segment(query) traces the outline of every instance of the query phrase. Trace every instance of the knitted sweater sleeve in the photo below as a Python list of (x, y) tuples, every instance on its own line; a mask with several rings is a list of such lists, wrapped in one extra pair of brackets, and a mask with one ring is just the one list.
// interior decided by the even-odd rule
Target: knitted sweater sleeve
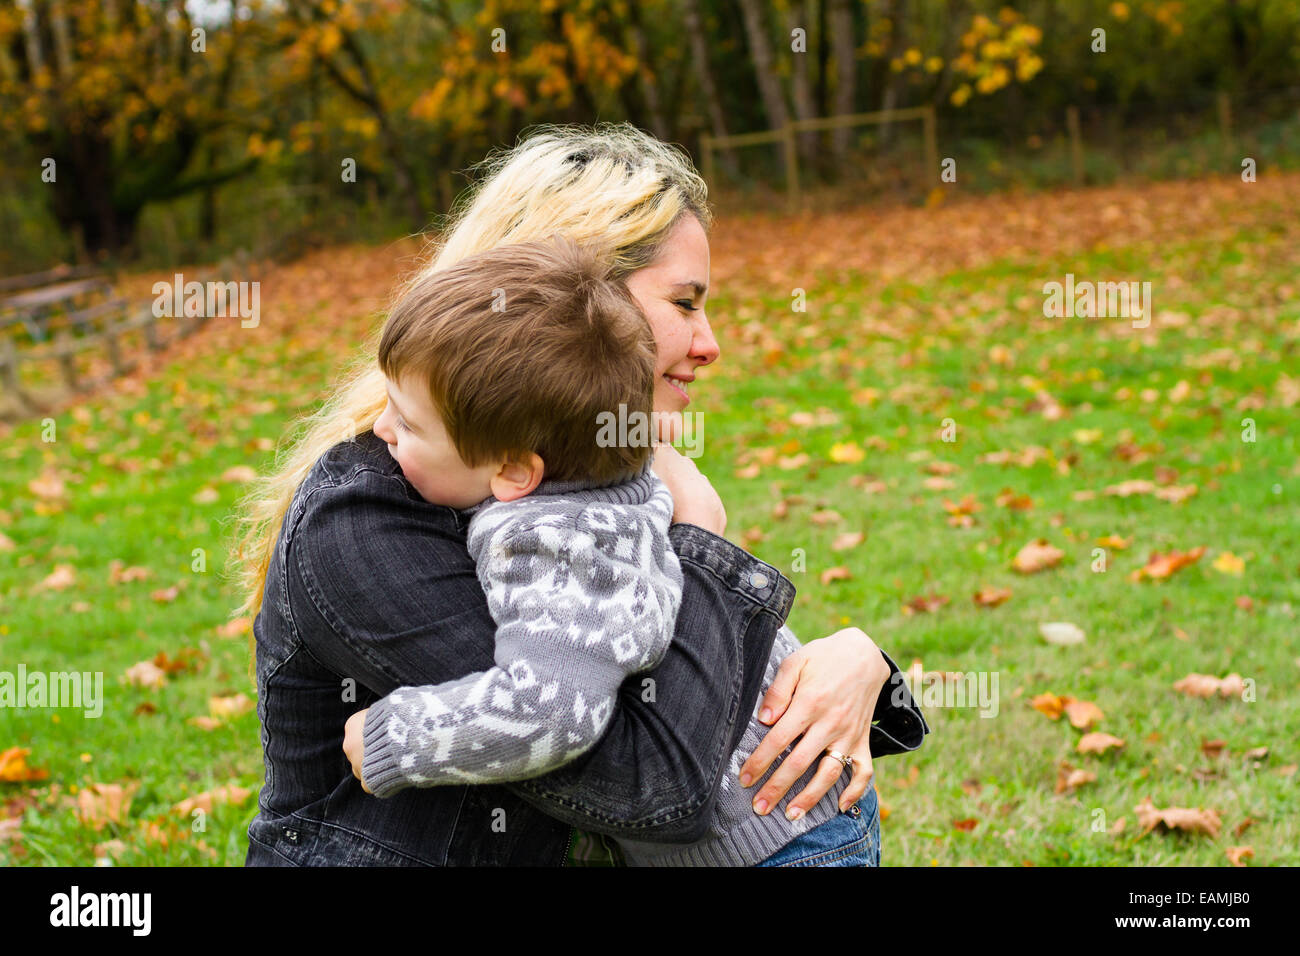
[(583, 503), (539, 513), (538, 504), (495, 503), (471, 521), (469, 543), (496, 627), (494, 668), (437, 685), (399, 688), (369, 708), (364, 727), (363, 779), (376, 796), (389, 796), (406, 787), (507, 782), (538, 776), (563, 766), (591, 748), (606, 730), (620, 684), (629, 675), (658, 666), (671, 640), (681, 599), (681, 568), (667, 537), (672, 505), (656, 498), (645, 504)]

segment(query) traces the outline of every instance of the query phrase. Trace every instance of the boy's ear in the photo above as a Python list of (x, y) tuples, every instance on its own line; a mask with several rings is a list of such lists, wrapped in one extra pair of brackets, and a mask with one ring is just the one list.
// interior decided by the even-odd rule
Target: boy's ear
[(500, 501), (506, 502), (519, 499), (533, 492), (542, 480), (544, 473), (544, 462), (536, 452), (521, 456), (514, 456), (505, 462), (500, 469), (490, 480), (491, 493)]

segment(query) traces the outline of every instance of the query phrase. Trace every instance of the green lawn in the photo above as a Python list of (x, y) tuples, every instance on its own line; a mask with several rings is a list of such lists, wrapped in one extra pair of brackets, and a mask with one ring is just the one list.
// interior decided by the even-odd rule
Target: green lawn
[[(725, 355), (694, 392), (706, 425), (702, 464), (727, 502), (731, 537), (790, 574), (800, 592), (791, 623), (805, 640), (855, 623), (907, 668), (918, 657), (927, 672), (997, 672), (997, 716), (981, 717), (978, 707), (925, 707), (934, 732), (919, 753), (879, 760), (886, 865), (1057, 864), (1227, 865), (1229, 846), (1252, 846), (1254, 865), (1300, 863), (1294, 805), (1300, 712), (1297, 610), (1300, 606), (1300, 449), (1294, 429), (1300, 400), (1300, 225), (1281, 207), (1246, 226), (1208, 230), (1171, 246), (1126, 246), (1119, 240), (1083, 255), (1024, 257), (921, 282), (807, 277), (807, 312), (791, 312), (789, 291), (738, 280), (714, 292), (709, 309)], [(14, 428), (0, 454), (0, 671), (102, 671), (106, 704), (97, 720), (74, 710), (0, 710), (0, 751), (19, 746), (48, 779), (1, 784), (0, 863), (89, 865), (100, 851), (119, 864), (240, 864), (262, 770), (256, 713), (214, 714), (211, 698), (254, 698), (246, 634), (219, 631), (237, 602), (224, 576), (231, 509), (242, 489), (232, 466), (266, 467), (290, 420), (319, 397), (368, 316), (359, 306), (340, 318), (319, 305), (303, 308), (298, 331), (275, 338), (273, 304), (258, 336), (225, 329), (142, 385), (56, 416), (53, 436), (36, 421)], [(1124, 319), (1044, 318), (1042, 286), (1069, 273), (1081, 280), (1150, 280), (1158, 319), (1143, 331)], [(1074, 752), (1082, 731), (1031, 708), (1029, 699), (1048, 692), (1096, 703), (1104, 715), (1094, 728), (1126, 742), (1101, 756)], [(1217, 836), (1143, 831), (1133, 808), (1148, 795), (1156, 806), (1215, 809), (1223, 826)], [(1192, 672), (1253, 681), (1253, 699), (1185, 697), (1172, 684)], [(1131, 581), (1150, 553), (1205, 546), (1203, 557), (1163, 581)], [(1059, 566), (1026, 576), (1010, 568), (1017, 551), (1039, 537), (1065, 552)], [(124, 673), (162, 651), (177, 666), (160, 688), (130, 686)], [(1176, 504), (1151, 493), (1105, 495), (1106, 487), (1137, 479), (1197, 491)], [(176, 804), (230, 785), (252, 791), (196, 817)], [(1039, 636), (1039, 623), (1071, 621), (1087, 634), (1083, 644), (1055, 647)], [(115, 822), (92, 789), (94, 783), (138, 788)], [(1055, 793), (1061, 761), (1094, 773), (1096, 780)], [(943, 501), (976, 501), (969, 527), (950, 525)], [(1014, 592), (1000, 607), (978, 608), (971, 595), (996, 586)], [(1128, 549), (1106, 548), (1106, 571), (1093, 570), (1098, 538), (1128, 538)], [(985, 455), (1036, 448), (1023, 465), (980, 462)], [(113, 581), (112, 562), (149, 569), (147, 579)], [(948, 598), (931, 611), (904, 613), (904, 605), (923, 594)], [(834, 538), (861, 531), (860, 545), (832, 551)], [(1022, 497), (1020, 511), (996, 504), (1003, 489)], [(1256, 441), (1243, 441), (1244, 418), (1253, 419)], [(1210, 740), (1225, 741), (1217, 757), (1201, 749)], [(851, 576), (821, 583), (832, 566)]]

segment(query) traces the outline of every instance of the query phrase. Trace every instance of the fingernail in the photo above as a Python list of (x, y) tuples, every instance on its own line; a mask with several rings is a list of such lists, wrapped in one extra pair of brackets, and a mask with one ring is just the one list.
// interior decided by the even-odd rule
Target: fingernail
[(754, 808), (757, 813), (761, 815), (766, 813), (768, 809), (768, 805), (767, 801), (763, 799), (759, 799), (754, 804)]
[(803, 814), (802, 808), (794, 807), (787, 808), (786, 816), (791, 822), (798, 820)]
[(763, 708), (760, 714), (760, 721), (764, 723), (769, 723), (772, 719), (772, 712), (770, 708)]
[(750, 786), (752, 782), (752, 778), (750, 774), (745, 773), (740, 776), (740, 782), (742, 786), (746, 788)]

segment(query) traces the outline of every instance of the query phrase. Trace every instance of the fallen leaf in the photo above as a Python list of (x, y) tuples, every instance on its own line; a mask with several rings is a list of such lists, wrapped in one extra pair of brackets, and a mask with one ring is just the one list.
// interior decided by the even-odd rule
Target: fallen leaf
[(1017, 553), (1012, 562), (1012, 568), (1018, 572), (1024, 574), (1034, 573), (1054, 567), (1060, 563), (1064, 556), (1064, 552), (1048, 543), (1046, 539), (1038, 539), (1027, 544)]
[(151, 660), (141, 661), (127, 669), (124, 676), (129, 684), (146, 688), (161, 688), (166, 681), (166, 673), (156, 664)]
[(152, 600), (161, 603), (169, 603), (175, 600), (179, 596), (180, 590), (179, 586), (174, 585), (168, 588), (155, 590), (151, 592), (150, 596)]
[(201, 489), (191, 497), (194, 504), (209, 504), (220, 500), (220, 494), (216, 489), (209, 486)]
[(1254, 852), (1252, 846), (1231, 846), (1226, 849), (1225, 854), (1234, 867), (1244, 867), (1247, 865), (1244, 860), (1254, 858)]
[(1240, 576), (1244, 573), (1245, 561), (1241, 558), (1236, 556), (1231, 552), (1225, 551), (1220, 553), (1211, 566), (1222, 573)]
[(949, 603), (950, 599), (946, 596), (935, 594), (914, 597), (905, 604), (902, 610), (903, 614), (908, 615), (919, 613), (930, 613)]
[(846, 566), (837, 566), (824, 570), (820, 576), (820, 580), (821, 584), (825, 585), (837, 580), (847, 580), (852, 578), (852, 574)]
[(1011, 589), (994, 587), (992, 588), (984, 588), (974, 593), (973, 600), (976, 605), (982, 607), (996, 607), (1008, 600), (1012, 595)]
[(1166, 579), (1182, 568), (1197, 562), (1207, 549), (1203, 546), (1199, 546), (1187, 552), (1172, 551), (1166, 554), (1153, 551), (1146, 565), (1130, 574), (1130, 580), (1135, 581), (1146, 579)]
[(1149, 494), (1155, 491), (1156, 485), (1148, 480), (1137, 479), (1125, 481), (1105, 488), (1104, 493), (1109, 496), (1128, 497), (1140, 494)]
[(252, 794), (252, 790), (231, 784), (207, 791), (181, 801), (173, 805), (173, 811), (184, 816), (190, 816), (196, 808), (210, 814), (216, 804), (228, 804), (239, 805), (245, 802)]
[(1072, 726), (1078, 729), (1087, 730), (1104, 717), (1103, 713), (1094, 703), (1068, 698), (1063, 709)]
[(1216, 839), (1221, 827), (1221, 821), (1216, 811), (1212, 810), (1182, 808), (1174, 807), (1163, 809), (1156, 808), (1148, 795), (1135, 809), (1144, 835), (1160, 825), (1170, 830), (1180, 830), (1190, 833), (1200, 833)]
[(221, 478), (222, 482), (246, 482), (253, 481), (257, 476), (256, 472), (251, 466), (244, 465), (230, 467), (222, 473)]
[(209, 706), (212, 716), (220, 718), (235, 718), (253, 709), (255, 705), (253, 701), (243, 693), (227, 696), (213, 696), (209, 698)]
[(1071, 699), (1062, 697), (1049, 692), (1038, 695), (1031, 699), (1030, 705), (1043, 714), (1053, 720), (1058, 720), (1064, 711), (1065, 703)]
[(1054, 792), (1059, 794), (1073, 789), (1087, 783), (1095, 782), (1097, 778), (1096, 773), (1086, 770), (1073, 768), (1068, 762), (1062, 762), (1058, 769), (1058, 776)]
[(832, 444), (829, 454), (830, 461), (838, 463), (856, 463), (862, 461), (865, 456), (864, 450), (854, 442)]
[(1083, 643), (1085, 639), (1085, 633), (1074, 624), (1066, 622), (1047, 622), (1039, 625), (1040, 633), (1048, 643), (1059, 646), (1068, 646)]
[(842, 522), (842, 516), (837, 512), (831, 509), (821, 509), (813, 512), (808, 519), (814, 524), (820, 526)]
[(809, 463), (809, 456), (805, 453), (800, 453), (793, 456), (783, 456), (778, 459), (777, 464), (781, 470), (792, 470), (800, 468)]
[(1221, 679), (1210, 675), (1191, 673), (1173, 684), (1174, 689), (1189, 696), (1207, 698), (1217, 694), (1223, 698), (1240, 697), (1245, 689), (1244, 682), (1239, 674), (1232, 673)]
[(139, 783), (133, 782), (127, 785), (92, 783), (79, 791), (77, 795), (77, 814), (83, 824), (99, 831), (110, 823), (118, 825), (125, 823), (127, 812)]
[(974, 818), (958, 820), (953, 821), (953, 827), (958, 830), (966, 832), (970, 832), (976, 827), (978, 820)]
[(1102, 732), (1091, 732), (1083, 735), (1078, 742), (1075, 749), (1079, 753), (1089, 753), (1104, 754), (1109, 748), (1121, 748), (1125, 746), (1125, 740)]
[(0, 781), (5, 783), (28, 782), (43, 780), (49, 778), (49, 772), (44, 769), (30, 767), (27, 762), (27, 757), (31, 754), (30, 748), (23, 748), (15, 746), (0, 752)]
[(37, 497), (47, 500), (62, 499), (66, 493), (65, 482), (57, 472), (51, 471), (46, 471), (39, 477), (28, 482), (27, 488)]
[(847, 550), (854, 548), (861, 544), (865, 538), (865, 534), (861, 532), (845, 532), (836, 536), (831, 543), (831, 550), (835, 552)]
[(1213, 740), (1202, 740), (1200, 747), (1201, 751), (1207, 756), (1212, 758), (1216, 758), (1220, 756), (1226, 746), (1226, 741), (1221, 739)]
[(925, 488), (932, 491), (949, 490), (956, 486), (950, 479), (938, 476), (927, 477), (922, 483)]
[(213, 731), (222, 726), (222, 722), (216, 718), (205, 715), (199, 715), (188, 719), (187, 723), (206, 731)]
[(1097, 544), (1102, 547), (1111, 548), (1115, 550), (1126, 550), (1131, 544), (1132, 538), (1126, 539), (1120, 536), (1111, 534), (1101, 538), (1097, 539)]
[(62, 564), (56, 566), (55, 570), (40, 583), (39, 587), (48, 590), (63, 590), (73, 585), (76, 578), (76, 570), (72, 565)]

